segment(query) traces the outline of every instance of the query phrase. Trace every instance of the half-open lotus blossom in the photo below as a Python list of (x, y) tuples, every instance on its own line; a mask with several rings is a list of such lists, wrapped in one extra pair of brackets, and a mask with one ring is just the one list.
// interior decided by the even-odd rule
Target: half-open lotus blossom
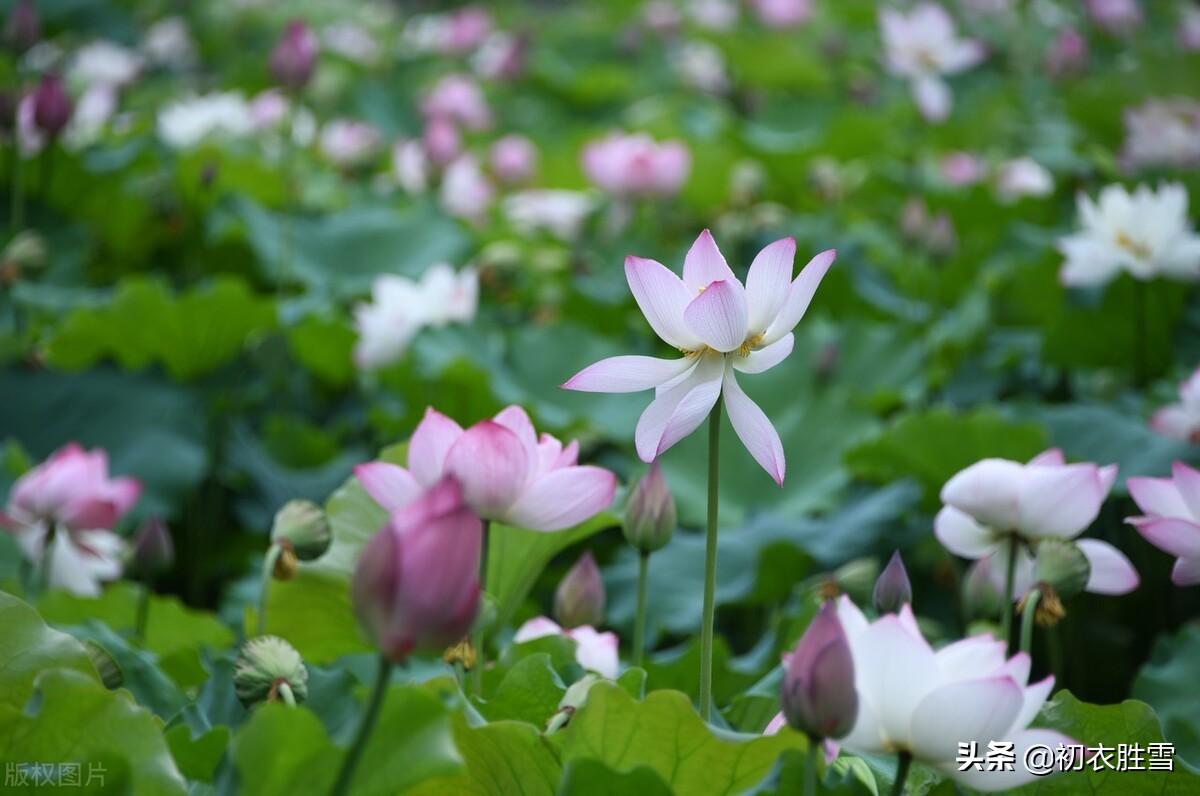
[(576, 374), (562, 386), (567, 389), (594, 392), (632, 392), (655, 389), (655, 398), (641, 415), (634, 435), (639, 458), (649, 463), (698, 427), (722, 395), (732, 426), (752, 456), (781, 486), (785, 475), (785, 457), (779, 435), (763, 411), (742, 391), (735, 373), (757, 374), (776, 366), (790, 354), (794, 344), (793, 329), (803, 317), (820, 282), (837, 255), (832, 249), (816, 255), (793, 281), (792, 272), (796, 243), (791, 236), (769, 244), (753, 259), (744, 285), (733, 273), (708, 229), (703, 231), (685, 256), (682, 279), (657, 261), (629, 256), (625, 265), (627, 281), (641, 311), (659, 337), (684, 355), (676, 360), (641, 356), (618, 356), (599, 361)]
[(1127, 519), (1149, 541), (1161, 550), (1177, 557), (1172, 573), (1172, 580), (1178, 586), (1200, 585), (1200, 471), (1178, 461), (1172, 465), (1172, 478), (1133, 477), (1128, 479), (1129, 491), (1144, 515)]
[(984, 47), (979, 41), (958, 37), (952, 18), (941, 5), (925, 2), (917, 5), (908, 13), (895, 9), (885, 9), (880, 12), (880, 22), (888, 69), (894, 74), (909, 79), (914, 98), (923, 116), (930, 121), (943, 121), (948, 115), (952, 105), (952, 95), (942, 76), (959, 73), (979, 63), (985, 55)]
[[(1117, 465), (1100, 466), (1090, 463), (1066, 464), (1061, 450), (1051, 448), (1024, 464), (1000, 458), (984, 459), (959, 472), (946, 483), (940, 494), (945, 505), (935, 518), (935, 535), (949, 551), (968, 559), (990, 558), (989, 572), (995, 577), (1006, 578), (1011, 540), (1015, 537), (1020, 543), (1015, 572), (1014, 598), (1018, 598), (1033, 585), (1034, 560), (1028, 550), (1042, 539), (1074, 540), (1093, 523), (1117, 475)], [(1125, 594), (1138, 586), (1138, 575), (1125, 555), (1108, 543), (1097, 539), (1081, 539), (1075, 542), (1092, 567), (1085, 589), (1097, 594)]]
[(669, 196), (678, 192), (690, 172), (691, 159), (689, 150), (683, 142), (675, 140), (656, 142), (646, 134), (627, 134), (616, 132), (585, 145), (582, 156), (583, 167), (589, 179), (599, 188), (617, 197)]
[(407, 468), (385, 462), (373, 462), (355, 467), (355, 475), (376, 503), (393, 512), (449, 473), (461, 483), (466, 503), (483, 518), (523, 528), (541, 531), (563, 530), (583, 522), (611, 505), (617, 480), (610, 471), (597, 467), (577, 464), (578, 444), (573, 441), (565, 446), (556, 438), (543, 432), (539, 438), (527, 413), (515, 404), (465, 430), (453, 420), (429, 407), (412, 435), (407, 452)]
[(109, 530), (138, 500), (142, 487), (137, 480), (127, 477), (109, 478), (107, 453), (101, 449), (86, 451), (76, 443), (69, 443), (56, 451), (45, 461), (19, 478), (11, 489), (6, 508), (0, 515), (0, 525), (12, 533), (27, 558), (38, 566), (49, 553), (49, 584), (85, 596), (99, 595), (101, 581), (120, 577), (125, 548), (124, 541)]
[(598, 631), (590, 625), (586, 625), (565, 629), (549, 618), (543, 616), (531, 619), (522, 624), (514, 636), (514, 642), (521, 643), (548, 636), (563, 636), (572, 640), (576, 646), (576, 659), (581, 667), (610, 679), (616, 679), (619, 669), (619, 640), (615, 633)]
[(1149, 422), (1152, 429), (1161, 434), (1170, 438), (1196, 443), (1200, 443), (1200, 367), (1179, 386), (1180, 403), (1163, 406), (1153, 414)]
[(1122, 186), (1114, 184), (1103, 188), (1096, 203), (1082, 193), (1077, 201), (1081, 231), (1059, 240), (1059, 249), (1066, 258), (1059, 275), (1063, 285), (1084, 286), (1105, 284), (1124, 270), (1138, 280), (1149, 280), (1159, 276), (1190, 281), (1200, 278), (1200, 237), (1194, 233), (1188, 218), (1188, 193), (1181, 184), (1163, 184), (1155, 191), (1142, 184), (1132, 194)]
[(1149, 100), (1142, 105), (1127, 109), (1124, 114), (1126, 137), (1121, 156), (1122, 165), (1129, 170), (1160, 167), (1171, 168), (1188, 168), (1200, 164), (1200, 103), (1186, 98)]
[(1053, 676), (1029, 685), (1031, 659), (1024, 652), (1005, 660), (1006, 645), (987, 634), (969, 637), (935, 651), (924, 638), (908, 605), (871, 623), (849, 599), (843, 596), (838, 603), (838, 615), (852, 651), (858, 704), (857, 721), (840, 743), (843, 748), (859, 754), (893, 754), (906, 752), (962, 784), (985, 792), (1014, 788), (1038, 778), (1018, 763), (1012, 771), (961, 770), (956, 760), (960, 743), (976, 742), (984, 750), (992, 740), (1013, 742), (1017, 761), (1023, 760), (1025, 750), (1039, 743), (1054, 749), (1077, 742), (1054, 730), (1028, 728), (1053, 688)]

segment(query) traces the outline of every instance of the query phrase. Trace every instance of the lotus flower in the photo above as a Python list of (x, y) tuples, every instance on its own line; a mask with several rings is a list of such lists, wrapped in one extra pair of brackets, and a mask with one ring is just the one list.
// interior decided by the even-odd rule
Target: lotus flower
[(985, 57), (982, 44), (974, 40), (958, 38), (952, 19), (942, 7), (934, 3), (920, 3), (907, 14), (894, 8), (880, 11), (880, 23), (889, 71), (910, 81), (914, 98), (926, 119), (936, 122), (946, 119), (952, 106), (952, 95), (942, 76), (963, 71), (979, 63)]
[(855, 687), (855, 666), (846, 634), (838, 618), (838, 610), (832, 602), (826, 602), (785, 661), (785, 670), (781, 695), (783, 712), (789, 724), (812, 738), (840, 738), (846, 735), (856, 723), (859, 702)]
[(585, 625), (597, 625), (603, 622), (606, 599), (606, 592), (600, 571), (591, 552), (587, 550), (561, 580), (555, 592), (554, 609), (555, 618), (565, 626), (569, 628)]
[[(991, 558), (988, 571), (998, 578), (1006, 578), (1012, 538), (1021, 543), (1015, 568), (1014, 597), (1019, 597), (1033, 585), (1034, 560), (1023, 546), (1035, 547), (1041, 539), (1073, 540), (1092, 524), (1117, 475), (1116, 464), (1102, 467), (1089, 463), (1066, 464), (1061, 450), (1051, 448), (1025, 464), (1003, 459), (984, 459), (959, 472), (946, 483), (940, 494), (945, 505), (935, 518), (935, 535), (948, 550), (967, 559)], [(1075, 541), (1092, 568), (1085, 589), (1098, 594), (1125, 594), (1138, 586), (1138, 576), (1129, 560), (1111, 544), (1093, 538)]]
[(321, 153), (332, 162), (343, 167), (352, 167), (361, 165), (373, 157), (382, 145), (382, 138), (378, 129), (366, 122), (349, 119), (333, 119), (326, 123), (320, 132), (319, 145)]
[(118, 88), (128, 85), (138, 78), (144, 66), (144, 58), (138, 53), (112, 41), (104, 40), (96, 40), (81, 47), (72, 55), (67, 75), (68, 82), (72, 85), (88, 87), (99, 84)]
[(587, 218), (596, 204), (593, 195), (578, 191), (547, 189), (532, 189), (511, 194), (505, 198), (501, 206), (503, 214), (509, 223), (522, 234), (531, 235), (543, 230), (564, 241), (572, 241), (578, 237)]
[(1047, 169), (1036, 161), (1027, 156), (1006, 161), (998, 166), (996, 177), (995, 190), (1002, 201), (1011, 202), (1027, 197), (1044, 197), (1053, 193), (1054, 189), (1053, 177)]
[(1046, 69), (1052, 76), (1060, 76), (1083, 71), (1087, 64), (1088, 58), (1088, 49), (1087, 40), (1076, 30), (1072, 28), (1066, 28), (1056, 35), (1045, 58)]
[(1174, 462), (1172, 478), (1133, 477), (1128, 479), (1129, 491), (1144, 515), (1127, 519), (1149, 541), (1161, 550), (1177, 557), (1172, 573), (1172, 580), (1176, 585), (1185, 586), (1200, 584), (1200, 472), (1181, 462)]
[(791, 274), (796, 245), (794, 238), (784, 238), (766, 246), (752, 261), (745, 285), (732, 273), (708, 229), (703, 231), (686, 255), (681, 279), (657, 261), (630, 256), (625, 262), (626, 277), (641, 311), (660, 338), (683, 353), (682, 358), (671, 360), (642, 356), (618, 356), (594, 363), (564, 383), (566, 389), (595, 392), (634, 392), (655, 388), (657, 396), (639, 418), (635, 438), (639, 458), (649, 463), (698, 427), (722, 395), (734, 429), (755, 460), (782, 486), (785, 470), (784, 450), (776, 430), (761, 409), (742, 391), (735, 373), (759, 374), (784, 361), (794, 346), (792, 331), (806, 311), (819, 284), (837, 254), (831, 249), (816, 255), (793, 281)]
[(478, 83), (468, 75), (452, 74), (444, 77), (425, 95), (421, 103), (421, 111), (428, 118), (441, 117), (462, 125), (471, 130), (481, 130), (490, 127), (492, 123), (492, 113)]
[(303, 88), (310, 80), (316, 65), (319, 43), (315, 34), (305, 22), (297, 19), (289, 22), (269, 57), (269, 69), (276, 82), (287, 89), (295, 91)]
[(593, 626), (585, 625), (568, 629), (564, 629), (552, 620), (544, 616), (531, 619), (521, 625), (514, 636), (514, 642), (521, 643), (544, 637), (558, 635), (571, 639), (576, 644), (576, 660), (584, 669), (595, 672), (606, 678), (614, 679), (618, 676), (619, 662), (619, 639), (613, 632), (598, 632)]
[(1179, 386), (1180, 403), (1163, 406), (1150, 419), (1150, 427), (1160, 434), (1173, 439), (1195, 443), (1200, 443), (1200, 367), (1192, 375)]
[(1124, 34), (1129, 32), (1140, 24), (1142, 20), (1142, 11), (1138, 0), (1086, 0), (1085, 4), (1089, 15), (1096, 25), (1114, 34)]
[(251, 107), (241, 94), (229, 92), (179, 99), (164, 106), (158, 113), (157, 130), (159, 137), (173, 149), (188, 149), (194, 147), (208, 137), (214, 135), (241, 136), (249, 134), (254, 130), (255, 122)]
[(1084, 286), (1105, 284), (1124, 270), (1141, 281), (1161, 276), (1191, 281), (1200, 278), (1200, 237), (1194, 233), (1188, 220), (1188, 196), (1185, 188), (1178, 184), (1163, 184), (1156, 192), (1143, 185), (1131, 194), (1121, 185), (1110, 185), (1102, 190), (1096, 203), (1082, 193), (1077, 201), (1082, 230), (1059, 241), (1059, 247), (1066, 259), (1058, 276), (1065, 286)]
[(614, 196), (623, 197), (667, 196), (677, 193), (689, 174), (691, 163), (690, 152), (682, 141), (656, 142), (645, 134), (625, 134), (617, 132), (585, 145), (582, 156), (583, 168), (590, 180), (598, 187)]
[(783, 29), (793, 28), (806, 22), (811, 18), (813, 11), (813, 5), (812, 0), (750, 0), (750, 6), (763, 24), (770, 28)]
[[(859, 754), (908, 753), (968, 787), (991, 792), (1011, 788), (1038, 778), (1019, 764), (1028, 747), (1043, 743), (1052, 749), (1077, 742), (1053, 730), (1028, 728), (1053, 688), (1054, 677), (1029, 685), (1030, 659), (1024, 652), (1005, 660), (1005, 644), (988, 635), (973, 636), (935, 651), (923, 637), (907, 605), (897, 614), (888, 614), (871, 623), (849, 599), (841, 597), (837, 613), (851, 648), (859, 706), (853, 729), (840, 742), (842, 747)], [(958, 770), (958, 743), (975, 741), (985, 750), (991, 741), (1012, 741), (1018, 762), (1013, 771)]]
[(375, 368), (389, 364), (399, 358), (420, 329), (429, 326), (437, 327), (453, 322), (470, 322), (474, 317), (477, 305), (478, 282), (475, 270), (466, 267), (456, 274), (450, 265), (440, 263), (429, 267), (419, 281), (393, 275), (382, 275), (372, 284), (372, 301), (355, 307), (355, 321), (359, 338), (354, 351), (355, 362), (361, 368)]
[(525, 136), (513, 134), (497, 140), (491, 147), (489, 156), (492, 169), (498, 179), (507, 184), (517, 184), (525, 182), (533, 176), (537, 159), (537, 151), (532, 141)]
[(56, 451), (44, 462), (22, 476), (12, 487), (5, 512), (0, 513), (0, 525), (12, 532), (27, 558), (38, 566), (49, 555), (49, 584), (86, 596), (98, 596), (100, 582), (120, 577), (125, 543), (109, 530), (138, 500), (141, 490), (140, 482), (128, 477), (109, 478), (107, 454), (101, 449), (86, 451), (74, 442)]
[(1188, 52), (1200, 51), (1200, 7), (1190, 5), (1182, 11), (1176, 34), (1180, 47)]
[(579, 524), (611, 505), (617, 481), (612, 473), (599, 467), (577, 465), (578, 445), (575, 441), (564, 447), (559, 440), (544, 432), (539, 439), (525, 410), (515, 405), (502, 410), (493, 420), (483, 420), (464, 431), (456, 422), (430, 407), (414, 432), (408, 447), (407, 469), (387, 462), (374, 462), (354, 468), (357, 478), (374, 500), (390, 512), (403, 506), (448, 473), (460, 481), (467, 504), (482, 518), (537, 531), (561, 530)]
[(1200, 164), (1200, 103), (1188, 99), (1179, 98), (1167, 100), (1151, 100), (1138, 107), (1127, 109), (1124, 115), (1126, 137), (1121, 158), (1123, 167), (1131, 170), (1145, 168), (1189, 168)]
[(482, 223), (495, 197), (495, 188), (487, 177), (474, 155), (464, 154), (453, 161), (445, 170), (439, 193), (439, 200), (443, 209), (451, 215), (476, 224)]

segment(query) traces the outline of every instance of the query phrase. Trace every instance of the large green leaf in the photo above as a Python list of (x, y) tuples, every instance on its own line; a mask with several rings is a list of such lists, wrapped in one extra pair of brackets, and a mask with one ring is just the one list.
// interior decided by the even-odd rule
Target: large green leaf
[(1174, 743), (1178, 756), (1195, 768), (1200, 768), (1200, 689), (1196, 688), (1197, 676), (1200, 671), (1200, 626), (1184, 627), (1177, 635), (1160, 637), (1156, 643), (1149, 661), (1142, 668), (1132, 686), (1132, 696), (1149, 704), (1156, 712), (1163, 725), (1165, 737)]
[(461, 775), (428, 782), (413, 791), (414, 796), (508, 796), (513, 793), (525, 796), (553, 796), (557, 787), (561, 767), (552, 745), (532, 726), (518, 721), (499, 721), (471, 728), (460, 714), (454, 718), (454, 741), (466, 764), (466, 771)]
[(617, 772), (598, 761), (586, 758), (572, 761), (565, 767), (557, 795), (562, 796), (609, 796), (613, 794), (636, 794), (640, 796), (672, 796), (673, 792), (663, 780), (653, 769), (643, 766), (624, 772)]
[(490, 721), (507, 720), (523, 721), (538, 727), (544, 727), (547, 721), (555, 712), (566, 689), (552, 663), (551, 655), (547, 653), (536, 653), (522, 658), (510, 667), (497, 687), (479, 707), (480, 712)]
[(0, 647), (0, 709), (21, 710), (32, 692), (34, 680), (40, 672), (52, 668), (70, 669), (97, 678), (96, 671), (83, 645), (72, 637), (49, 627), (31, 606), (15, 597), (0, 591), (0, 637), (5, 641)]

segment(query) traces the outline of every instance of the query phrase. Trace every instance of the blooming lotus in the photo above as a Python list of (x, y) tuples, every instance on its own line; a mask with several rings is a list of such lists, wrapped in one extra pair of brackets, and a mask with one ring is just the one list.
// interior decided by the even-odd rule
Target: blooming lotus
[(101, 449), (86, 451), (74, 442), (56, 451), (44, 462), (22, 476), (12, 487), (6, 508), (0, 515), (0, 525), (12, 533), (27, 558), (39, 566), (49, 554), (48, 574), (50, 586), (62, 588), (84, 596), (98, 596), (100, 582), (120, 577), (125, 543), (110, 530), (138, 499), (142, 487), (137, 480), (125, 477), (109, 478), (107, 454)]
[(374, 156), (382, 145), (382, 137), (379, 130), (367, 122), (349, 119), (333, 119), (325, 124), (321, 130), (318, 144), (322, 154), (337, 166), (352, 167), (361, 165)]
[(375, 368), (394, 362), (405, 350), (418, 331), (427, 326), (439, 327), (452, 322), (470, 322), (474, 317), (477, 305), (478, 282), (475, 270), (467, 267), (457, 273), (447, 264), (440, 263), (429, 267), (419, 281), (393, 275), (382, 275), (372, 284), (372, 301), (355, 307), (355, 321), (359, 337), (354, 354), (356, 364), (362, 368)]
[(909, 79), (915, 101), (926, 119), (935, 122), (944, 120), (950, 112), (952, 101), (951, 91), (941, 76), (963, 71), (979, 63), (985, 57), (982, 44), (974, 40), (959, 38), (950, 15), (939, 5), (932, 3), (920, 3), (907, 14), (894, 8), (880, 11), (880, 22), (888, 69), (894, 74)]
[(1191, 376), (1180, 385), (1178, 392), (1181, 402), (1162, 407), (1150, 418), (1150, 426), (1158, 433), (1171, 438), (1200, 444), (1200, 367)]
[(619, 197), (669, 196), (677, 193), (690, 172), (691, 161), (690, 152), (683, 142), (675, 140), (658, 143), (645, 134), (625, 134), (616, 132), (586, 145), (582, 154), (582, 165), (589, 179), (602, 190)]
[(1046, 197), (1054, 192), (1054, 183), (1051, 173), (1043, 166), (1030, 157), (1021, 157), (1001, 163), (997, 170), (995, 185), (996, 192), (1002, 201), (1011, 202), (1026, 197)]
[(444, 77), (425, 95), (421, 102), (421, 112), (428, 118), (440, 117), (462, 125), (472, 130), (481, 130), (490, 127), (492, 123), (492, 116), (490, 108), (478, 83), (468, 75), (452, 74)]
[(222, 135), (234, 137), (247, 135), (254, 130), (254, 117), (249, 104), (241, 94), (234, 92), (227, 92), (180, 99), (165, 106), (159, 111), (157, 121), (157, 133), (166, 144), (175, 149), (189, 149), (196, 146), (209, 136)]
[(1192, 167), (1200, 163), (1200, 103), (1184, 98), (1165, 100), (1151, 100), (1140, 106), (1127, 109), (1124, 114), (1126, 137), (1121, 158), (1124, 167), (1131, 170), (1156, 167), (1179, 168)]
[(1193, 233), (1187, 214), (1188, 196), (1185, 188), (1178, 184), (1163, 184), (1155, 192), (1142, 185), (1131, 194), (1121, 185), (1111, 185), (1101, 190), (1098, 203), (1081, 194), (1077, 203), (1082, 230), (1059, 241), (1059, 248), (1066, 258), (1059, 275), (1063, 284), (1070, 286), (1103, 285), (1125, 270), (1140, 281), (1162, 276), (1178, 279), (1194, 280), (1200, 277), (1200, 237)]
[(137, 79), (144, 65), (143, 56), (115, 42), (106, 40), (96, 40), (81, 47), (72, 55), (67, 73), (68, 80), (72, 85), (89, 87), (98, 83), (118, 88), (129, 84)]
[(537, 159), (537, 149), (531, 140), (521, 135), (513, 134), (502, 137), (493, 144), (489, 153), (489, 161), (494, 173), (499, 180), (507, 184), (518, 184), (528, 180), (534, 175)]
[[(1073, 540), (1092, 524), (1117, 475), (1117, 465), (1101, 467), (1091, 463), (1066, 464), (1061, 450), (1053, 449), (1043, 452), (1025, 464), (999, 458), (985, 459), (959, 472), (946, 483), (940, 494), (945, 505), (935, 518), (935, 535), (948, 550), (967, 559), (991, 558), (988, 570), (995, 578), (1005, 578), (1015, 540), (1017, 547), (1014, 596), (1019, 597), (1033, 585), (1034, 560), (1028, 551), (1043, 539)], [(1097, 594), (1125, 594), (1138, 586), (1138, 575), (1127, 558), (1112, 545), (1097, 539), (1082, 539), (1075, 542), (1092, 567), (1085, 589)]]
[(1011, 788), (1038, 778), (1019, 764), (1011, 771), (960, 770), (956, 760), (960, 743), (976, 742), (985, 751), (991, 741), (1012, 741), (1018, 762), (1032, 745), (1043, 744), (1052, 749), (1077, 742), (1053, 730), (1028, 728), (1053, 688), (1053, 676), (1029, 685), (1030, 659), (1024, 652), (1005, 660), (1005, 644), (989, 635), (974, 636), (934, 650), (924, 638), (908, 606), (870, 623), (848, 597), (841, 597), (837, 612), (851, 649), (858, 702), (857, 721), (840, 743), (843, 748), (859, 754), (908, 753), (968, 787), (991, 792)]
[(615, 633), (609, 632), (600, 632), (590, 625), (586, 625), (565, 629), (546, 616), (532, 618), (520, 626), (514, 636), (514, 642), (521, 643), (548, 636), (563, 636), (575, 642), (576, 659), (580, 666), (610, 679), (614, 679), (618, 676), (619, 662), (619, 640)]
[(584, 223), (596, 204), (593, 195), (578, 191), (547, 189), (532, 189), (511, 194), (504, 199), (501, 206), (503, 215), (514, 228), (525, 235), (533, 235), (541, 229), (564, 241), (571, 241), (578, 237)]
[(790, 236), (767, 245), (752, 261), (745, 285), (733, 274), (708, 230), (704, 230), (686, 255), (681, 279), (657, 261), (630, 256), (624, 268), (631, 292), (650, 325), (662, 340), (681, 351), (684, 356), (673, 360), (642, 356), (617, 356), (597, 362), (576, 374), (562, 386), (567, 389), (596, 392), (635, 392), (654, 388), (657, 395), (640, 417), (635, 434), (636, 450), (643, 461), (650, 462), (697, 428), (722, 396), (734, 429), (752, 456), (781, 486), (785, 471), (784, 451), (777, 432), (762, 410), (742, 391), (735, 373), (757, 374), (780, 364), (793, 351), (793, 329), (806, 311), (819, 284), (837, 254), (831, 249), (814, 256), (793, 282), (791, 275), (796, 244)]
[(812, 0), (750, 0), (750, 6), (763, 24), (770, 28), (787, 29), (801, 25), (810, 19), (814, 11)]
[(1200, 472), (1181, 462), (1174, 462), (1172, 469), (1172, 478), (1133, 477), (1128, 479), (1129, 491), (1144, 515), (1127, 519), (1149, 541), (1161, 550), (1177, 557), (1172, 573), (1172, 580), (1176, 585), (1185, 586), (1200, 584)]
[(612, 473), (599, 467), (577, 465), (578, 445), (575, 441), (566, 446), (545, 432), (539, 438), (526, 412), (515, 404), (501, 411), (494, 419), (484, 420), (465, 430), (451, 419), (429, 407), (409, 442), (406, 468), (386, 462), (372, 462), (354, 468), (359, 481), (374, 500), (390, 512), (400, 508), (449, 473), (461, 483), (466, 503), (482, 518), (537, 531), (555, 531), (576, 525), (611, 505), (617, 481)]

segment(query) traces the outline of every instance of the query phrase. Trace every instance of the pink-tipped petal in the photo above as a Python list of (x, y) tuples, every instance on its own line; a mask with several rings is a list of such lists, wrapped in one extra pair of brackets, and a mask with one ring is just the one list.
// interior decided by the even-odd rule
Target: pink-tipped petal
[(1194, 469), (1181, 461), (1175, 461), (1172, 466), (1173, 479), (1181, 499), (1187, 506), (1190, 516), (1200, 519), (1200, 471)]
[(795, 238), (788, 237), (771, 243), (759, 252), (753, 261), (748, 272), (745, 286), (749, 316), (749, 329), (751, 333), (763, 333), (775, 319), (786, 300), (791, 281), (796, 245)]
[(377, 461), (359, 465), (354, 468), (354, 474), (364, 489), (373, 500), (390, 513), (406, 505), (420, 495), (422, 488), (410, 472), (400, 466), (386, 462)]
[(992, 458), (979, 461), (956, 474), (943, 486), (940, 495), (942, 501), (968, 514), (982, 524), (996, 530), (1015, 530), (1018, 524), (1018, 506), (1020, 489), (1024, 480), (1024, 467), (1013, 461)]
[(1200, 557), (1193, 558), (1181, 558), (1176, 561), (1173, 567), (1172, 574), (1172, 581), (1175, 585), (1183, 587), (1200, 584)]
[[(947, 776), (971, 788), (986, 792), (1007, 791), (1037, 780), (1050, 772), (1033, 773), (1019, 762), (1010, 770), (976, 770), (973, 766), (959, 772), (960, 767), (953, 756), (939, 766)], [(1057, 731), (1045, 729), (1024, 729), (1002, 739), (1014, 742), (1014, 760), (1023, 761), (1029, 749), (1035, 745), (1054, 751), (1060, 748), (1078, 746), (1079, 742)]]
[(1161, 408), (1154, 413), (1149, 420), (1149, 426), (1157, 433), (1172, 439), (1184, 441), (1189, 441), (1197, 430), (1197, 418), (1181, 404), (1173, 404)]
[(429, 406), (410, 439), (407, 457), (408, 469), (421, 487), (430, 487), (439, 481), (443, 473), (447, 452), (463, 433), (463, 429), (455, 421)]
[(719, 352), (728, 352), (736, 350), (745, 342), (747, 334), (747, 307), (745, 289), (735, 280), (714, 281), (688, 305), (684, 312), (684, 318), (690, 330), (709, 347)]
[(669, 389), (662, 390), (640, 416), (635, 432), (635, 443), (639, 457), (646, 462), (651, 462), (659, 455), (699, 426), (720, 396), (723, 372), (722, 357), (710, 354), (703, 357), (687, 378)]
[(1041, 453), (1029, 460), (1028, 465), (1059, 466), (1063, 466), (1066, 464), (1064, 455), (1061, 449), (1057, 448), (1051, 448)]
[(1188, 505), (1183, 499), (1174, 480), (1165, 478), (1137, 477), (1129, 477), (1126, 482), (1130, 494), (1144, 514), (1161, 517), (1193, 518)]
[(793, 333), (789, 333), (778, 340), (743, 357), (739, 355), (733, 356), (733, 367), (742, 373), (753, 374), (760, 373), (773, 368), (789, 356), (794, 347), (794, 337)]
[(1094, 521), (1107, 494), (1103, 479), (1094, 464), (1076, 464), (1059, 467), (1032, 466), (1027, 468), (1019, 499), (1019, 529), (1032, 535), (1072, 538), (1080, 534)]
[(701, 341), (690, 331), (684, 320), (684, 311), (694, 294), (688, 290), (678, 276), (657, 261), (630, 256), (625, 261), (625, 271), (628, 283), (635, 300), (650, 326), (661, 339), (673, 347), (686, 350), (692, 350), (699, 347)]
[(725, 405), (732, 425), (740, 440), (754, 459), (772, 478), (778, 485), (782, 486), (786, 468), (785, 456), (778, 433), (763, 411), (746, 395), (737, 382), (733, 368), (729, 367), (725, 372), (723, 390)]
[(544, 616), (540, 616), (528, 620), (519, 627), (513, 638), (514, 643), (523, 643), (547, 636), (564, 635), (564, 631), (559, 625), (549, 618)]
[(722, 281), (737, 281), (725, 260), (709, 230), (705, 228), (686, 254), (683, 271), (683, 282), (690, 293), (694, 295), (713, 282)]
[(944, 506), (936, 516), (934, 523), (935, 537), (951, 552), (965, 558), (978, 559), (995, 552), (999, 544), (995, 536), (989, 529), (982, 526), (969, 515), (952, 506)]
[(792, 331), (805, 314), (820, 284), (836, 257), (836, 250), (830, 249), (817, 254), (809, 261), (789, 287), (784, 304), (766, 331), (763, 343), (769, 345)]
[(519, 496), (525, 485), (529, 471), (537, 462), (529, 462), (526, 450), (519, 437), (510, 429), (494, 421), (484, 420), (469, 428), (452, 446), (446, 457), (446, 472), (456, 478), (461, 485), (466, 503), (484, 519), (500, 518)]
[(504, 521), (518, 527), (540, 531), (556, 531), (575, 526), (611, 506), (617, 479), (610, 471), (595, 466), (573, 466), (550, 471), (534, 480), (505, 514)]
[(782, 711), (775, 715), (764, 729), (762, 734), (765, 736), (775, 735), (787, 725), (786, 717)]
[(1133, 565), (1125, 555), (1109, 543), (1094, 539), (1080, 539), (1076, 543), (1087, 559), (1091, 567), (1089, 578), (1085, 590), (1092, 593), (1114, 595), (1126, 594), (1136, 589), (1139, 584), (1139, 577)]
[(1021, 708), (1013, 723), (1014, 727), (1026, 727), (1035, 719), (1052, 690), (1056, 679), (1052, 676), (1047, 676), (1043, 680), (1025, 687), (1023, 691), (1023, 700)]
[(911, 717), (912, 751), (920, 759), (937, 762), (954, 760), (960, 742), (977, 742), (985, 748), (991, 740), (1004, 740), (1023, 704), (1023, 690), (1007, 675), (984, 679), (956, 681), (934, 689), (920, 701)]
[(564, 389), (589, 392), (621, 393), (634, 392), (655, 388), (685, 372), (695, 364), (695, 360), (684, 358), (671, 360), (642, 356), (617, 356), (598, 361), (579, 372), (562, 385)]
[(1189, 519), (1182, 519), (1171, 517), (1143, 517), (1130, 519), (1130, 522), (1149, 542), (1165, 552), (1178, 557), (1200, 557), (1200, 524)]
[(615, 679), (619, 672), (619, 639), (613, 632), (599, 632), (589, 625), (584, 625), (568, 630), (567, 634), (576, 644), (576, 661), (585, 669), (596, 673), (608, 679)]

